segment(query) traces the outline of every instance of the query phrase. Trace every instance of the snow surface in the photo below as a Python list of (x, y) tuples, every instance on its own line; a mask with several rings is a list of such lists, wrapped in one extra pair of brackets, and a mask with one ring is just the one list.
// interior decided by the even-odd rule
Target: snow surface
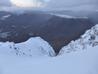
[(68, 45), (63, 47), (60, 52), (61, 55), (62, 51), (64, 54), (64, 52), (67, 53), (73, 52), (76, 51), (84, 50), (88, 48), (90, 46), (95, 47), (93, 46), (98, 46), (98, 25), (95, 25), (95, 26), (90, 29), (91, 30), (86, 31), (86, 33), (79, 38), (79, 39), (75, 41), (71, 41)]
[[(81, 35), (81, 38), (75, 41), (72, 41), (69, 45), (62, 48), (60, 54), (58, 56), (54, 57), (46, 57), (48, 56), (44, 57), (37, 58), (29, 57), (24, 57), (22, 56), (20, 57), (16, 55), (11, 55), (4, 53), (6, 54), (1, 53), (1, 48), (0, 51), (0, 74), (98, 74), (98, 42), (97, 44), (98, 38), (98, 25), (95, 26), (91, 29), (86, 32), (82, 37)], [(32, 39), (31, 39), (26, 42), (27, 43), (28, 43), (27, 45), (29, 45), (29, 42), (30, 41), (31, 44)], [(3, 45), (5, 47), (7, 47), (6, 44), (8, 45), (9, 42)], [(25, 44), (25, 42), (24, 43), (20, 43), (18, 47), (20, 47), (21, 44)], [(37, 45), (36, 40), (34, 41), (36, 45)], [(47, 45), (43, 45), (44, 47)], [(9, 51), (8, 49), (7, 53)], [(0, 44), (2, 45), (2, 43)]]
[(34, 37), (36, 38), (31, 38), (25, 42), (14, 44), (16, 43), (10, 42), (4, 42), (6, 43), (1, 42), (0, 45), (0, 51), (1, 53), (0, 54), (17, 55), (18, 56), (26, 56), (30, 57), (28, 56), (34, 57), (49, 56), (55, 56), (55, 53), (52, 47), (45, 41), (41, 38), (39, 37)]
[(0, 56), (0, 72), (1, 72), (0, 74), (98, 74), (98, 58), (97, 60), (98, 54), (98, 46), (96, 47), (91, 48), (93, 47), (88, 48), (86, 51), (84, 51), (76, 52), (62, 55), (57, 57), (46, 57), (37, 59), (31, 58), (19, 57), (15, 56), (1, 55)]

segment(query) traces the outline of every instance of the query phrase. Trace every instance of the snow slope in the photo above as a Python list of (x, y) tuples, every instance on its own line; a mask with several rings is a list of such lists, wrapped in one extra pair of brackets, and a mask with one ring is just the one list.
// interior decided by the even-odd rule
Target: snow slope
[(72, 41), (66, 46), (61, 49), (60, 54), (63, 52), (64, 53), (65, 52), (66, 53), (67, 52), (68, 53), (76, 51), (84, 50), (88, 48), (89, 47), (91, 47), (98, 46), (98, 25), (95, 25), (95, 26), (90, 29), (91, 30), (86, 31), (86, 33), (85, 34), (81, 36), (82, 37), (75, 41)]
[(29, 56), (33, 57), (46, 56), (55, 56), (55, 53), (52, 47), (45, 41), (39, 37), (34, 37), (36, 38), (31, 38), (25, 42), (16, 44), (12, 42), (4, 42), (6, 43), (1, 42), (0, 45), (0, 54), (16, 55), (21, 56)]
[(98, 45), (97, 47), (91, 48), (90, 48), (86, 51), (77, 52), (61, 55), (63, 56), (53, 57), (42, 58), (36, 59), (30, 58), (26, 58), (22, 57), (24, 58), (10, 56), (0, 55), (0, 72), (1, 72), (0, 74), (98, 74), (98, 58), (97, 60), (98, 54)]
[(67, 46), (63, 47), (60, 53), (57, 57), (43, 57), (39, 58), (25, 57), (19, 57), (15, 55), (10, 55), (0, 54), (0, 74), (98, 74), (98, 43), (97, 45), (98, 37), (98, 25), (95, 26), (91, 29), (86, 32), (82, 37), (81, 35), (81, 38), (75, 41), (73, 41)]

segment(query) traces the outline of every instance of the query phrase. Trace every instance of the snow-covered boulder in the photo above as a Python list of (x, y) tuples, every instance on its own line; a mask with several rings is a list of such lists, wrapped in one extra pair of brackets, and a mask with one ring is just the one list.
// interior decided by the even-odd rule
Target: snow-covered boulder
[(41, 38), (39, 37), (33, 37), (35, 38), (30, 38), (30, 39), (24, 42), (15, 44), (16, 43), (11, 42), (7, 42), (3, 43), (1, 41), (0, 46), (0, 55), (2, 53), (3, 54), (7, 54), (12, 55), (12, 54), (20, 56), (29, 56), (33, 57), (40, 56), (55, 56), (55, 53), (52, 47), (45, 41)]

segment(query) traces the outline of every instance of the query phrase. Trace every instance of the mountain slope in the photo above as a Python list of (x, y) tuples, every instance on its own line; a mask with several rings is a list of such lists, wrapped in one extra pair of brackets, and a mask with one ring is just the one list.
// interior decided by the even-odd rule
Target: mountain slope
[[(18, 57), (13, 55), (12, 57), (12, 55), (10, 56), (11, 55), (0, 54), (0, 74), (29, 74), (27, 73), (32, 74), (98, 74), (98, 43), (97, 45), (98, 37), (98, 25), (95, 26), (91, 29), (86, 32), (82, 37), (74, 42), (71, 43), (67, 46), (66, 46), (62, 49), (63, 53), (60, 53), (63, 55), (58, 55), (57, 57), (53, 57), (33, 58), (33, 60), (31, 56), (31, 58), (23, 57)], [(70, 48), (70, 50), (66, 50), (69, 48)], [(73, 52), (74, 51), (76, 52)], [(69, 52), (71, 53), (68, 53)]]
[(55, 56), (55, 53), (52, 47), (45, 41), (41, 38), (39, 37), (34, 37), (36, 38), (31, 38), (28, 40), (24, 42), (15, 44), (16, 43), (10, 42), (4, 42), (6, 43), (0, 42), (0, 54), (10, 55), (15, 56), (15, 55), (20, 56), (31, 57), (35, 57), (33, 58), (37, 57), (50, 56)]
[(30, 13), (29, 12), (20, 14), (13, 13), (15, 14), (11, 13), (9, 14), (10, 16), (4, 14), (1, 18), (0, 23), (0, 41), (5, 41), (3, 42), (8, 41), (18, 43), (23, 42), (27, 40), (31, 37), (40, 37), (44, 39), (45, 41), (49, 42), (49, 43), (54, 49), (56, 53), (58, 53), (62, 47), (63, 46), (66, 44), (66, 45), (72, 40), (74, 40), (80, 37), (80, 35), (82, 35), (86, 30), (92, 28), (90, 27), (94, 26), (94, 23), (92, 21), (87, 18), (75, 18), (71, 17), (71, 18), (66, 17), (62, 17), (58, 16), (45, 13), (30, 12)]
[(85, 50), (89, 48), (90, 47), (94, 47), (98, 46), (98, 24), (96, 25), (90, 29), (91, 30), (86, 31), (86, 33), (79, 38), (79, 39), (75, 41), (71, 41), (68, 45), (62, 48), (60, 54), (64, 51), (66, 53), (67, 52), (68, 53), (76, 51)]
[[(70, 18), (71, 17), (77, 18), (81, 18), (85, 17), (91, 20), (94, 24), (98, 24), (98, 13), (97, 9), (92, 8), (88, 7), (91, 9), (95, 9), (93, 10), (78, 10), (79, 11), (71, 10), (59, 10), (55, 11), (57, 10), (48, 12), (52, 14), (53, 14), (57, 15), (56, 14), (64, 17), (64, 16), (68, 15), (66, 16)], [(83, 9), (85, 8), (86, 9), (85, 6)]]

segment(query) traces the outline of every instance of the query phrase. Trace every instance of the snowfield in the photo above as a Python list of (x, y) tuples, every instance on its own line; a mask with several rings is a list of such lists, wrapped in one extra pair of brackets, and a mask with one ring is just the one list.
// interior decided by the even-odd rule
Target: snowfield
[(93, 47), (95, 48), (88, 48), (88, 50), (78, 52), (68, 53), (70, 54), (65, 54), (61, 56), (55, 57), (47, 57), (36, 59), (32, 58), (18, 57), (16, 56), (0, 55), (0, 72), (1, 72), (0, 74), (98, 74), (98, 58), (97, 60), (98, 56), (98, 47)]
[[(49, 46), (49, 44), (40, 38), (39, 37), (35, 38), (32, 38), (25, 42), (19, 44), (9, 43), (11, 42), (4, 43), (0, 43), (0, 74), (98, 74), (98, 24), (91, 29), (89, 30), (77, 40), (75, 41), (73, 41), (66, 46), (62, 48), (58, 56), (54, 57), (50, 57), (53, 56), (55, 56), (55, 54), (51, 46)], [(31, 49), (32, 47), (32, 50), (28, 51), (28, 49)], [(19, 51), (20, 52), (16, 53), (16, 48), (18, 52)], [(33, 56), (36, 55), (37, 57)], [(32, 57), (31, 55), (32, 53)]]

